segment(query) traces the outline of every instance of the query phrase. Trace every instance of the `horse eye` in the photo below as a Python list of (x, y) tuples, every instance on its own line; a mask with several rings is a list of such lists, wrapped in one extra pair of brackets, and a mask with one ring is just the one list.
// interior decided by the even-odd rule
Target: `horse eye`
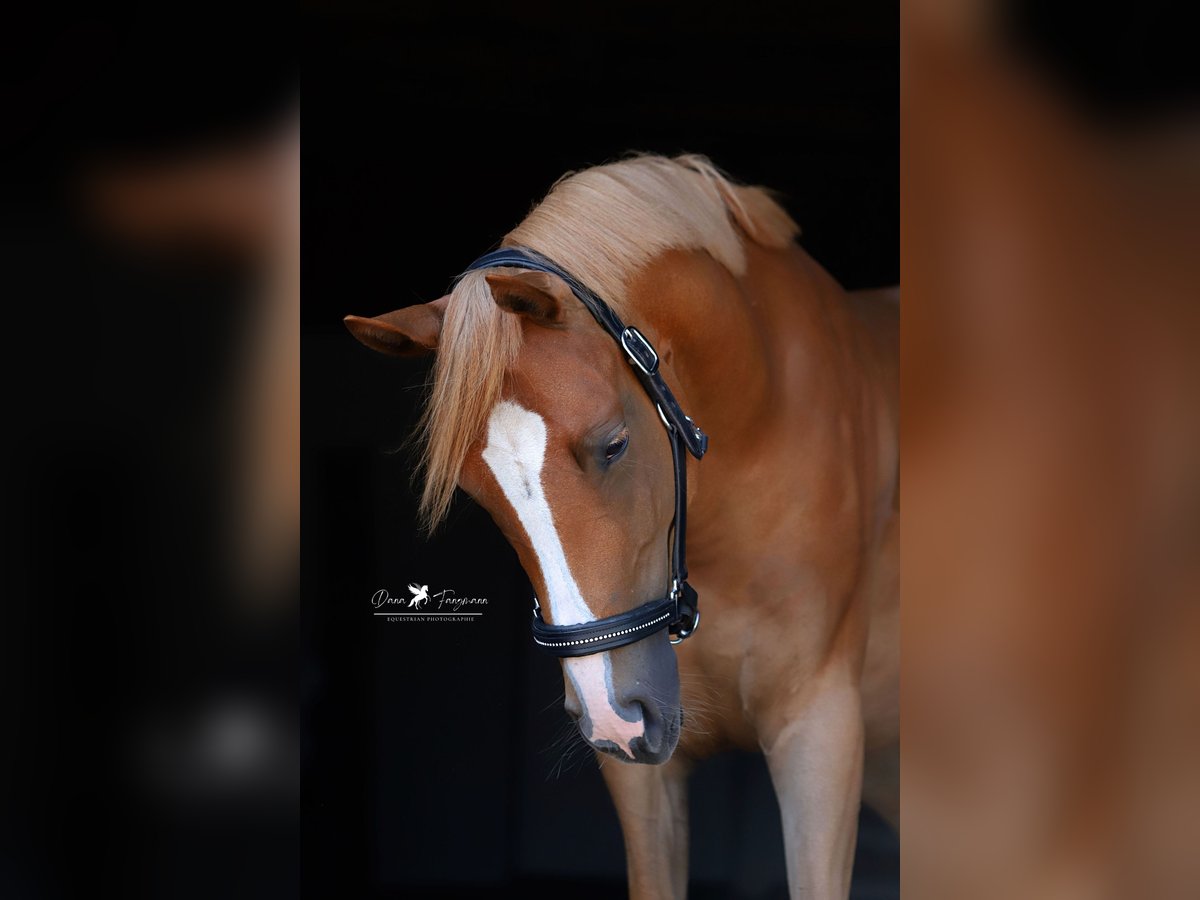
[(606, 463), (611, 463), (623, 455), (628, 446), (629, 440), (628, 434), (622, 434), (609, 443), (605, 449), (605, 459)]

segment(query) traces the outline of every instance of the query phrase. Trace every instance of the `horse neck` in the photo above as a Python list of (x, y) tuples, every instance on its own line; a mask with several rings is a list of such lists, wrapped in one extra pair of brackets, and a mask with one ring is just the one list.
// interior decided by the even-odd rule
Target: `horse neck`
[[(894, 426), (869, 335), (851, 308), (844, 290), (799, 247), (781, 251), (747, 246), (747, 271), (738, 278), (705, 254), (668, 253), (644, 272), (635, 295), (656, 299), (642, 307), (632, 320), (650, 324), (670, 382), (685, 409), (710, 436), (711, 450), (702, 463), (690, 466), (689, 553), (700, 561), (707, 546), (727, 543), (735, 532), (753, 535), (759, 527), (749, 519), (767, 482), (771, 491), (790, 494), (793, 503), (814, 489), (811, 482), (835, 480), (862, 500), (859, 518), (873, 519), (889, 484)], [(748, 517), (744, 522), (729, 521), (740, 512)]]

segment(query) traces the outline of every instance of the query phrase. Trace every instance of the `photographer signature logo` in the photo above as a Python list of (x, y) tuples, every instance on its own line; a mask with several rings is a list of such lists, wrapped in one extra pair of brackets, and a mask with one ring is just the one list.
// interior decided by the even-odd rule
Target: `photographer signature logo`
[(370, 597), (375, 616), (384, 617), (386, 621), (416, 621), (469, 622), (481, 615), (488, 602), (487, 598), (459, 596), (452, 587), (431, 593), (429, 584), (410, 583), (407, 587), (410, 596), (392, 596), (385, 587), (377, 591)]

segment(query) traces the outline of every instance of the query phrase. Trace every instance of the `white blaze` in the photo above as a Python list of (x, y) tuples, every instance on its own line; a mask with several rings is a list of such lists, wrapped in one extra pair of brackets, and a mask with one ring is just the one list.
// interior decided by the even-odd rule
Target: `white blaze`
[[(547, 596), (539, 600), (549, 611), (552, 622), (558, 626), (596, 621), (571, 573), (541, 481), (547, 438), (545, 422), (539, 414), (510, 401), (502, 401), (496, 405), (489, 418), (487, 444), (482, 456), (517, 515), (537, 557)], [(563, 660), (592, 727), (587, 737), (594, 741), (612, 741), (632, 757), (628, 742), (643, 733), (644, 725), (640, 717), (635, 723), (624, 720), (613, 707), (610, 667), (606, 665), (607, 653)]]

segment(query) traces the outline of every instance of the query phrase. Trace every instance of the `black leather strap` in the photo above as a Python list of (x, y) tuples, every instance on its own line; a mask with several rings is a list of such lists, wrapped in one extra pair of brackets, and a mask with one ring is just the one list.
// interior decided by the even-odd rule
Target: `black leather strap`
[(535, 643), (544, 650), (560, 657), (584, 656), (615, 648), (642, 639), (669, 627), (676, 614), (675, 603), (671, 596), (647, 603), (628, 612), (583, 624), (562, 626), (546, 624), (540, 615), (540, 607), (534, 607), (532, 630)]
[(685, 414), (660, 374), (658, 353), (637, 328), (626, 325), (604, 300), (552, 261), (530, 249), (513, 247), (491, 252), (474, 261), (463, 273), (487, 268), (514, 267), (551, 273), (562, 279), (599, 324), (622, 348), (669, 434), (674, 474), (675, 510), (671, 530), (671, 585), (666, 597), (649, 602), (631, 611), (583, 624), (562, 626), (545, 623), (535, 598), (532, 627), (535, 643), (546, 652), (559, 657), (577, 657), (601, 652), (630, 644), (668, 628), (673, 642), (680, 642), (692, 634), (699, 623), (698, 596), (687, 582), (686, 543), (687, 472), (685, 450), (700, 460), (707, 450), (708, 439), (704, 432)]

